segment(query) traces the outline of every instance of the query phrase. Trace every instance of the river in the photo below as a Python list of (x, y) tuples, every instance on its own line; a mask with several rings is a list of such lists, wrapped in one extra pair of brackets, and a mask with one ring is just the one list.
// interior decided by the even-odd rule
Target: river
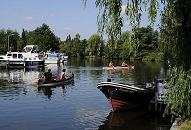
[[(119, 82), (135, 83), (140, 82), (152, 82), (155, 76), (162, 77), (166, 76), (166, 72), (163, 63), (143, 63), (139, 62), (133, 63), (136, 67), (131, 70), (117, 70), (111, 71), (103, 69), (103, 66), (107, 66), (108, 61), (97, 59), (91, 59), (85, 60), (73, 59), (62, 65), (47, 65), (44, 70), (38, 69), (13, 69), (9, 70), (0, 68), (0, 129), (3, 130), (141, 130), (169, 130), (171, 125), (170, 121), (160, 115), (156, 115), (145, 111), (126, 111), (113, 113), (105, 97), (96, 86), (97, 84), (110, 78), (114, 81)], [(38, 77), (39, 73), (49, 68), (52, 70), (53, 74), (58, 74), (64, 68), (66, 68), (66, 72), (71, 72), (75, 74), (74, 84), (56, 87), (49, 89), (43, 89), (39, 90), (36, 86), (33, 85), (31, 81)], [(114, 65), (119, 65), (120, 61), (114, 61)]]

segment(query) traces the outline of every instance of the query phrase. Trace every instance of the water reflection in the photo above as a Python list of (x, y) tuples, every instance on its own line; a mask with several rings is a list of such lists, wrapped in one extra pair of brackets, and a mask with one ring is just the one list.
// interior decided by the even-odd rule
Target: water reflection
[[(150, 113), (143, 111), (124, 111), (122, 112), (111, 112), (106, 119), (103, 124), (99, 126), (99, 130), (169, 130), (170, 128), (170, 120), (169, 118), (163, 118), (159, 115), (154, 115)], [(169, 123), (169, 124), (166, 124), (167, 120)]]
[[(130, 83), (131, 82), (152, 81), (154, 74), (163, 75), (164, 69), (162, 69), (163, 64), (153, 63), (134, 63), (136, 69), (132, 70), (118, 70), (114, 71), (104, 70), (102, 66), (107, 66), (107, 61), (99, 59), (98, 60), (92, 59), (87, 60), (71, 59), (64, 65), (47, 65), (42, 70), (36, 69), (30, 69), (26, 70), (24, 69), (12, 70), (0, 69), (0, 111), (1, 115), (0, 120), (0, 128), (4, 130), (15, 129), (39, 129), (43, 130), (52, 129), (69, 129), (73, 130), (80, 129), (101, 129), (99, 130), (108, 129), (125, 129), (129, 130), (134, 129), (136, 130), (141, 129), (153, 130), (157, 129), (166, 130), (170, 125), (162, 119), (160, 117), (143, 112), (135, 112), (109, 113), (111, 109), (104, 95), (98, 90), (96, 86), (99, 82), (106, 81), (110, 76), (113, 81)], [(76, 84), (72, 85), (58, 86), (54, 88), (49, 88), (39, 89), (35, 86), (32, 86), (31, 81), (50, 68), (54, 75), (59, 74), (61, 69), (66, 68), (67, 73), (72, 71), (75, 75), (74, 80)]]
[(37, 78), (37, 76), (39, 72), (39, 70), (37, 69), (3, 69), (1, 70), (0, 71), (0, 79), (1, 79), (7, 82), (6, 84), (8, 85), (13, 84), (18, 84), (31, 83), (31, 81), (33, 78)]
[(164, 63), (160, 62), (162, 63), (147, 62), (148, 63), (140, 62), (136, 62), (135, 65), (136, 70), (135, 68), (134, 71), (134, 77), (136, 77), (135, 80), (139, 82), (152, 82), (154, 78), (154, 77), (163, 78), (167, 77), (168, 76), (167, 69), (164, 65)]
[(46, 87), (42, 88), (38, 87), (38, 91), (40, 92), (41, 90), (44, 94), (44, 95), (48, 97), (48, 99), (51, 99), (52, 92), (52, 88), (50, 87)]
[(11, 100), (15, 98), (15, 97), (20, 95), (21, 94), (25, 94), (27, 93), (27, 89), (24, 87), (23, 87), (24, 85), (25, 73), (24, 69), (15, 69), (11, 70), (1, 69), (0, 72), (0, 97), (3, 97), (5, 99), (11, 99)]

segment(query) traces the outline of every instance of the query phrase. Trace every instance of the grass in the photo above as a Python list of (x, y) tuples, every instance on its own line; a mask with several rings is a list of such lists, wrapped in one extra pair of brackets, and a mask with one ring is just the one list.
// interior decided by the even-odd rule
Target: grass
[(177, 128), (179, 130), (191, 130), (191, 118), (190, 120), (186, 120), (180, 124)]

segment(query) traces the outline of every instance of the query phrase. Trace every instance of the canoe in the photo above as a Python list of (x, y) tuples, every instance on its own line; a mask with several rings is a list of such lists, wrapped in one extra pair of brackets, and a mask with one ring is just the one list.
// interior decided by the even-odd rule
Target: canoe
[(103, 69), (108, 70), (114, 70), (127, 69), (134, 69), (134, 66), (123, 67), (121, 66), (118, 66), (114, 67), (103, 67)]
[(54, 78), (50, 81), (41, 82), (40, 80), (38, 81), (37, 86), (40, 87), (53, 87), (57, 86), (62, 85), (70, 84), (74, 82), (74, 74), (73, 73), (71, 74), (67, 74), (66, 78), (64, 80), (60, 80), (57, 76), (53, 77)]

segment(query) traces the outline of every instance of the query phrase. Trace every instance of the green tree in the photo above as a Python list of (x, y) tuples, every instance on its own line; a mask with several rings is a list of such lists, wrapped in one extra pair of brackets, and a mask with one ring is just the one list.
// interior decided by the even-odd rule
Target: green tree
[(85, 39), (83, 39), (80, 43), (79, 55), (82, 59), (83, 58), (86, 56), (86, 50), (85, 52), (87, 44), (87, 40)]
[(24, 28), (22, 31), (21, 37), (22, 41), (21, 40), (20, 48), (23, 49), (27, 44), (27, 40)]
[(60, 39), (54, 35), (54, 34), (50, 29), (48, 25), (44, 24), (43, 23), (41, 27), (37, 27), (34, 31), (28, 32), (28, 34), (26, 34), (27, 39), (29, 44), (35, 44), (39, 46), (40, 50), (45, 51), (49, 50), (54, 51), (60, 50), (59, 49)]
[(119, 48), (120, 52), (119, 51), (120, 56), (118, 56), (122, 59), (129, 59), (131, 55), (131, 50), (132, 52), (131, 48), (130, 39), (130, 33), (128, 32), (123, 32), (120, 37), (118, 41), (117, 40), (118, 44), (117, 42), (118, 47), (116, 48)]
[(82, 59), (85, 55), (85, 50), (87, 41), (85, 39), (81, 41), (80, 39), (80, 35), (78, 32), (72, 40), (69, 34), (68, 36), (67, 36), (65, 41), (61, 43), (63, 44), (60, 45), (60, 51), (65, 53), (69, 56), (76, 57), (82, 57)]
[(60, 47), (60, 51), (67, 54), (68, 56), (72, 56), (72, 51), (73, 45), (72, 40), (70, 36), (71, 35), (68, 35), (65, 41), (61, 43)]
[(150, 26), (146, 26), (148, 27), (143, 27), (134, 29), (133, 33), (132, 40), (135, 40), (133, 41), (136, 45), (138, 50), (136, 52), (136, 57), (134, 58), (138, 59), (142, 59), (145, 55), (146, 56), (150, 53), (156, 51), (156, 50), (158, 47), (158, 32), (153, 30)]
[[(143, 10), (148, 10), (151, 23), (155, 22), (157, 15), (157, 11), (160, 11), (158, 5), (163, 4), (164, 8), (162, 14), (162, 29), (164, 34), (160, 36), (165, 36), (163, 42), (164, 47), (163, 50), (166, 56), (170, 54), (168, 59), (173, 59), (174, 64), (170, 64), (177, 67), (183, 66), (183, 71), (178, 71), (174, 72), (178, 75), (182, 75), (184, 73), (189, 76), (186, 72), (190, 69), (191, 63), (191, 54), (190, 56), (191, 48), (191, 1), (189, 0), (149, 0), (151, 1), (143, 0), (124, 0), (123, 4), (126, 4), (126, 12), (127, 20), (131, 23), (134, 28), (138, 26), (140, 22)], [(122, 0), (96, 0), (96, 7), (98, 7), (100, 11), (98, 18), (98, 30), (102, 32), (106, 32), (109, 36), (109, 37), (113, 37), (114, 40), (118, 38), (121, 33), (121, 29), (123, 25), (123, 18), (121, 14), (122, 4)], [(190, 91), (181, 91), (183, 93), (178, 93), (182, 100), (179, 103), (172, 95), (172, 98), (168, 98), (167, 103), (167, 109), (169, 109), (171, 114), (176, 113), (180, 111), (184, 113), (177, 114), (180, 116), (185, 115), (183, 107), (174, 107), (172, 106), (184, 104), (188, 108), (190, 108), (191, 102), (185, 103), (184, 95), (191, 95)], [(173, 83), (168, 87), (173, 88), (168, 91), (169, 95), (175, 94), (176, 87), (173, 86), (173, 84), (181, 84), (181, 80), (173, 80), (173, 77), (170, 78)], [(190, 84), (184, 84), (184, 87), (189, 90), (190, 90)], [(191, 112), (188, 112), (187, 116), (191, 116)], [(170, 47), (170, 51), (166, 50)], [(167, 42), (172, 40), (172, 43)], [(84, 0), (85, 2), (88, 0)], [(171, 44), (169, 45), (166, 44)], [(168, 60), (171, 61), (173, 60)]]
[(72, 40), (72, 43), (73, 47), (71, 48), (72, 52), (72, 56), (75, 57), (79, 56), (80, 52), (80, 47), (81, 49), (80, 42), (81, 42), (80, 39), (80, 35), (78, 32)]
[(93, 34), (92, 37), (91, 35), (87, 42), (88, 46), (86, 52), (87, 52), (89, 56), (99, 56), (103, 54), (101, 54), (102, 52), (100, 51), (103, 51), (103, 41), (101, 37), (97, 34)]
[(104, 55), (106, 58), (113, 59), (115, 55), (114, 42), (114, 41), (110, 39), (108, 40), (107, 41), (104, 51)]
[(7, 50), (7, 36), (8, 38), (7, 33), (6, 31), (2, 29), (1, 31), (0, 29), (0, 54), (5, 54)]
[(8, 39), (9, 41), (9, 47), (11, 50), (12, 51), (17, 51), (18, 47), (19, 39), (20, 39), (19, 34), (18, 32), (11, 30), (2, 30), (4, 29), (0, 30), (0, 54), (5, 54), (8, 50)]

